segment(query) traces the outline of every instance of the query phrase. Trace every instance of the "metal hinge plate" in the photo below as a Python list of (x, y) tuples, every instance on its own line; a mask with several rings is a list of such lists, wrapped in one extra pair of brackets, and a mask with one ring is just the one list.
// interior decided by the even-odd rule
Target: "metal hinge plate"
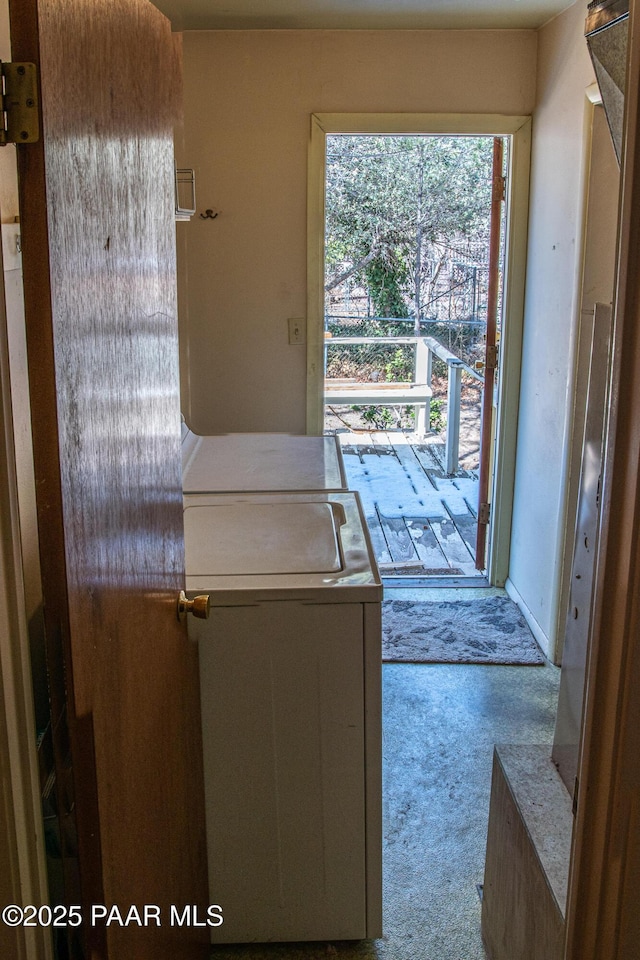
[(36, 65), (32, 63), (0, 62), (0, 68), (2, 87), (0, 92), (2, 116), (2, 123), (0, 127), (0, 145), (11, 143), (31, 143), (39, 140), (38, 99), (38, 89)]
[(499, 201), (506, 201), (506, 177), (498, 176), (493, 179), (493, 199)]
[(497, 368), (498, 356), (498, 345), (491, 345), (486, 347), (486, 368), (495, 370)]
[(478, 511), (478, 523), (485, 525), (489, 524), (490, 518), (490, 503), (480, 503)]

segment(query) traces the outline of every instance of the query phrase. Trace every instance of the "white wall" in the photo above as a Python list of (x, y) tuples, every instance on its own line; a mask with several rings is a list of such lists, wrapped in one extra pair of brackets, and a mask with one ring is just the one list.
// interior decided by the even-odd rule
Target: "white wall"
[(213, 207), (219, 217), (177, 225), (179, 243), (183, 408), (190, 425), (198, 433), (271, 430), (305, 432), (305, 346), (287, 343), (287, 317), (304, 318), (306, 302), (306, 201), (309, 118), (312, 112), (472, 112), (534, 115), (529, 254), (517, 468), (509, 583), (527, 611), (540, 640), (553, 658), (559, 633), (560, 584), (567, 510), (567, 474), (571, 433), (578, 318), (587, 123), (585, 90), (595, 79), (583, 35), (585, 8), (577, 2), (539, 31), (226, 31), (186, 32), (184, 37), (185, 134), (179, 161), (196, 169), (198, 212)]
[(195, 167), (199, 213), (208, 207), (220, 212), (217, 219), (178, 224), (183, 410), (192, 428), (199, 433), (235, 431), (305, 431), (305, 346), (287, 344), (287, 318), (306, 316), (306, 219), (307, 149), (312, 112), (414, 112), (531, 114), (534, 105), (537, 34), (533, 31), (209, 31), (184, 34), (185, 147), (179, 150), (179, 163)]
[[(509, 585), (517, 591), (549, 656), (554, 659), (564, 624), (559, 624), (560, 586), (567, 508), (568, 474), (574, 400), (580, 405), (585, 397), (574, 397), (576, 351), (580, 308), (580, 274), (582, 259), (582, 216), (591, 111), (586, 108), (585, 89), (595, 80), (584, 36), (585, 5), (577, 3), (539, 30), (537, 99), (534, 113), (529, 245), (517, 459)], [(613, 183), (609, 200), (615, 218), (618, 185)]]

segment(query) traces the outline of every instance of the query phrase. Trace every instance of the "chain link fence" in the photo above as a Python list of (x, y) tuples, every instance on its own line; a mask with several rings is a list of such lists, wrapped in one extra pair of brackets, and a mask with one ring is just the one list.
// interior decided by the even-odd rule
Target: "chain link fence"
[[(415, 379), (415, 345), (384, 342), (389, 337), (411, 337), (418, 335), (414, 319), (340, 316), (330, 315), (325, 321), (326, 379), (373, 383), (395, 383), (410, 382)], [(444, 322), (436, 320), (423, 321), (419, 325), (419, 335), (433, 337), (464, 363), (468, 371), (463, 375), (466, 382), (478, 383), (471, 372), (484, 355), (484, 321)], [(415, 429), (415, 410), (414, 406), (360, 406), (356, 404), (346, 407), (326, 406), (325, 429), (331, 431), (347, 427), (354, 430), (379, 429)], [(447, 370), (446, 363), (434, 356), (432, 369), (434, 396), (431, 402), (431, 430), (439, 434), (446, 426), (445, 414)], [(333, 339), (379, 338), (381, 343), (331, 343)]]
[[(351, 378), (363, 381), (393, 381), (404, 382), (412, 380), (415, 349), (412, 345), (390, 344), (331, 344), (332, 338), (381, 338), (416, 336), (432, 336), (471, 368), (484, 357), (485, 321), (421, 321), (417, 330), (414, 319), (341, 317), (333, 315), (325, 319), (326, 343), (326, 378)], [(438, 371), (436, 359), (433, 366), (435, 375), (443, 371)]]

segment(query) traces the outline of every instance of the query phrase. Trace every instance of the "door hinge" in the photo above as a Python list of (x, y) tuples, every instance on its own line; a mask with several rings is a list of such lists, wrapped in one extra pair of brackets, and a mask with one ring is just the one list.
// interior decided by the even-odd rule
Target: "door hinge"
[(572, 802), (572, 813), (574, 817), (576, 816), (578, 807), (579, 783), (579, 778), (575, 776), (574, 787)]
[(36, 64), (26, 62), (0, 62), (1, 86), (0, 92), (2, 119), (0, 126), (0, 145), (11, 143), (31, 143), (39, 140), (38, 98), (38, 86)]
[(497, 344), (495, 345), (490, 345), (486, 347), (486, 368), (494, 370), (497, 368), (498, 358), (498, 348)]
[(487, 502), (479, 504), (478, 515), (478, 523), (485, 525), (489, 524), (490, 518), (490, 503)]
[(496, 176), (493, 181), (493, 200), (502, 201), (503, 203), (506, 199), (506, 177), (502, 176)]

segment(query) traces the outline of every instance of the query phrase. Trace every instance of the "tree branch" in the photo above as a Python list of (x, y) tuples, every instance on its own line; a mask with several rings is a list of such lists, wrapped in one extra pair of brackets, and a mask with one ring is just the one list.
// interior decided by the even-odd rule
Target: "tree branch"
[(355, 263), (351, 268), (335, 277), (325, 285), (325, 292), (328, 292), (335, 288), (354, 274), (368, 265), (376, 256), (379, 251), (375, 245), (365, 257)]

